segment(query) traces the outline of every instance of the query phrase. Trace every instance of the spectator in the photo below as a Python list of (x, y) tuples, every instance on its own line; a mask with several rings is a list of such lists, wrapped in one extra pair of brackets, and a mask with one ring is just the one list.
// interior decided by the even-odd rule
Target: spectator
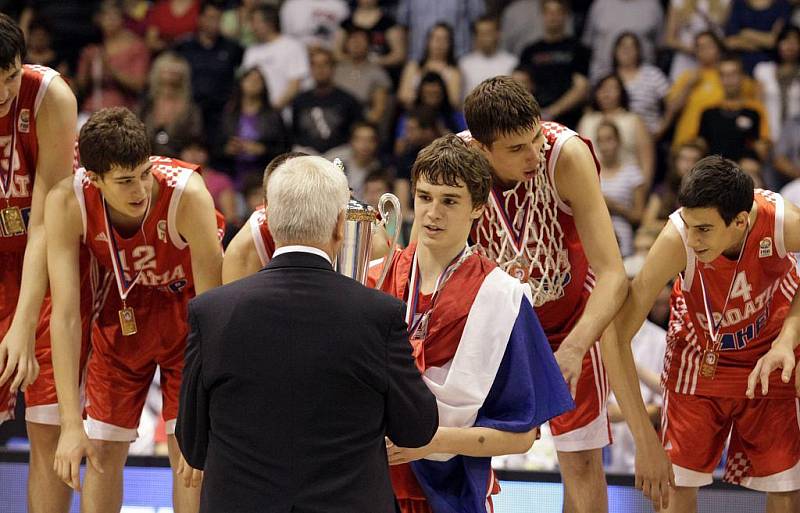
[(800, 114), (800, 28), (789, 24), (782, 30), (777, 39), (776, 52), (776, 59), (763, 61), (755, 66), (754, 75), (760, 86), (762, 100), (765, 105), (770, 124), (770, 132), (774, 140), (780, 139), (781, 128), (787, 120)]
[(182, 37), (194, 33), (197, 27), (200, 8), (200, 0), (156, 0), (147, 15), (146, 22), (147, 27), (145, 39), (148, 46), (152, 52), (157, 53), (169, 48), (176, 41)]
[(246, 49), (242, 64), (243, 68), (258, 67), (265, 78), (271, 97), (272, 104), (276, 109), (280, 110), (289, 105), (298, 93), (302, 82), (309, 74), (309, 67), (307, 51), (303, 44), (287, 36), (281, 34), (278, 12), (274, 7), (262, 6), (255, 10), (252, 20), (253, 29), (259, 43)]
[(590, 137), (595, 134), (600, 123), (604, 120), (612, 121), (618, 129), (620, 137), (621, 149), (620, 160), (625, 163), (637, 164), (650, 184), (655, 170), (655, 152), (653, 142), (646, 127), (640, 117), (628, 109), (629, 103), (627, 94), (621, 79), (616, 75), (612, 74), (602, 78), (595, 87), (591, 97), (591, 110), (582, 117), (578, 125), (578, 132)]
[(336, 32), (341, 23), (349, 16), (349, 6), (345, 0), (285, 0), (282, 4), (280, 12), (281, 26), (282, 30), (285, 34), (305, 43), (310, 48), (320, 47), (333, 50)]
[(535, 95), (536, 91), (535, 85), (531, 75), (531, 72), (526, 68), (522, 66), (519, 66), (513, 70), (511, 74), (512, 79), (521, 85), (522, 87), (533, 95)]
[(251, 68), (242, 75), (226, 108), (222, 120), (217, 154), (227, 170), (239, 181), (248, 174), (262, 172), (268, 162), (278, 155), (290, 149), (290, 131), (285, 127), (280, 113), (271, 106), (270, 94), (264, 78), (258, 68)]
[(613, 67), (615, 72), (622, 80), (629, 98), (629, 109), (641, 117), (654, 139), (658, 140), (666, 129), (664, 121), (661, 115), (661, 103), (669, 89), (669, 82), (661, 70), (655, 66), (642, 62), (641, 45), (638, 37), (633, 32), (624, 32), (618, 36), (614, 46)]
[(397, 94), (398, 101), (407, 109), (414, 105), (416, 101), (416, 93), (421, 77), (428, 72), (435, 72), (441, 76), (446, 85), (448, 102), (457, 109), (461, 101), (461, 85), (462, 78), (454, 57), (453, 34), (452, 28), (446, 23), (441, 22), (434, 25), (429, 32), (426, 49), (421, 61), (408, 61), (403, 71)]
[(601, 166), (600, 180), (602, 192), (610, 213), (619, 246), (623, 257), (631, 255), (633, 251), (633, 239), (634, 227), (640, 223), (645, 204), (647, 191), (647, 182), (640, 168), (632, 163), (625, 163), (621, 161), (620, 141), (619, 130), (613, 122), (603, 121), (598, 125), (596, 134), (594, 138), (597, 142), (598, 155)]
[(144, 38), (147, 30), (147, 15), (151, 4), (146, 0), (122, 0), (125, 27), (136, 34), (140, 37)]
[(614, 43), (620, 34), (626, 31), (636, 33), (642, 44), (642, 62), (654, 63), (656, 43), (660, 41), (663, 24), (663, 10), (658, 0), (596, 0), (592, 3), (587, 16), (582, 40), (584, 45), (592, 49), (589, 76), (592, 83), (612, 70)]
[[(18, 0), (10, 4), (26, 4), (20, 15), (19, 25), (28, 39), (30, 23), (35, 19), (46, 19), (52, 29), (53, 45), (62, 60), (67, 61), (69, 69), (75, 69), (82, 49), (88, 45), (96, 43), (98, 36), (93, 23), (94, 18), (100, 4), (100, 0), (26, 0), (22, 2)], [(7, 12), (8, 6), (1, 10)]]
[(209, 148), (202, 139), (193, 139), (186, 144), (180, 154), (180, 160), (201, 166), (201, 173), (206, 186), (214, 201), (215, 208), (225, 217), (226, 225), (226, 232), (231, 238), (236, 232), (236, 228), (242, 224), (239, 215), (238, 200), (233, 181), (226, 174), (209, 167)]
[(35, 64), (49, 67), (57, 71), (65, 77), (69, 74), (69, 67), (67, 62), (55, 52), (52, 46), (52, 32), (49, 23), (44, 19), (34, 19), (30, 24), (28, 30), (28, 34), (26, 38), (26, 55), (24, 59), (24, 63), (29, 64)]
[(746, 74), (751, 75), (757, 63), (770, 59), (771, 51), (775, 48), (777, 37), (783, 28), (789, 21), (791, 13), (791, 6), (787, 0), (733, 0), (731, 10), (726, 27), (726, 45), (731, 50), (739, 51), (742, 56), (743, 68)]
[[(436, 119), (441, 133), (457, 133), (467, 128), (463, 115), (460, 111), (454, 111), (447, 100), (444, 81), (437, 73), (429, 72), (422, 77), (416, 96), (415, 108), (423, 107), (436, 113)], [(408, 115), (403, 113), (398, 120), (396, 132), (396, 141), (401, 144), (404, 139)]]
[(361, 106), (353, 96), (333, 84), (334, 64), (332, 52), (321, 49), (316, 49), (311, 52), (311, 75), (315, 85), (312, 89), (297, 96), (292, 103), (292, 111), (294, 142), (296, 149), (312, 154), (322, 154), (335, 147), (346, 143), (352, 127), (361, 117)]
[(697, 162), (708, 154), (708, 146), (703, 139), (697, 138), (685, 142), (672, 151), (668, 170), (664, 181), (656, 186), (655, 190), (650, 195), (643, 216), (640, 229), (651, 229), (659, 232), (667, 222), (669, 215), (679, 208), (677, 198), (680, 185), (684, 176), (688, 174)]
[(362, 197), (362, 201), (376, 209), (378, 208), (378, 204), (380, 199), (383, 194), (393, 191), (392, 186), (392, 179), (388, 174), (380, 170), (378, 170), (373, 172), (364, 179), (364, 192)]
[(245, 215), (241, 217), (245, 219), (249, 218), (252, 213), (264, 206), (263, 170), (262, 172), (250, 174), (246, 175), (242, 181), (242, 192), (245, 202)]
[(698, 34), (709, 31), (718, 34), (722, 34), (722, 28), (726, 20), (731, 0), (670, 0), (668, 10), (665, 34), (665, 46), (673, 52), (669, 76), (671, 81), (675, 81), (686, 71), (697, 68), (697, 62), (695, 56), (695, 41)]
[[(536, 42), (545, 38), (547, 30), (546, 21), (543, 17), (545, 0), (514, 0), (508, 4), (502, 12), (501, 23), (501, 43), (503, 48), (515, 55), (521, 55), (525, 48)], [(574, 36), (574, 21), (571, 13), (567, 12), (565, 23), (565, 37)], [(564, 0), (565, 11), (570, 11)]]
[(194, 101), (200, 108), (203, 116), (204, 124), (207, 128), (218, 127), (221, 119), (221, 113), (233, 90), (234, 74), (242, 60), (242, 48), (236, 43), (220, 35), (220, 22), (222, 11), (220, 4), (206, 0), (201, 8), (197, 26), (197, 32), (177, 45), (175, 51), (189, 62), (192, 74), (192, 89)]
[(102, 33), (102, 43), (88, 46), (82, 51), (75, 78), (75, 86), (83, 99), (80, 110), (87, 115), (106, 107), (119, 106), (136, 109), (139, 97), (146, 84), (150, 60), (147, 48), (142, 40), (123, 26), (123, 18), (120, 4), (114, 0), (104, 0), (96, 14), (95, 20)]
[(355, 8), (347, 19), (343, 21), (336, 37), (335, 52), (337, 60), (343, 57), (346, 35), (354, 29), (358, 28), (366, 30), (369, 35), (369, 60), (383, 67), (391, 76), (394, 84), (398, 83), (402, 68), (406, 61), (407, 53), (406, 35), (403, 29), (379, 4), (379, 0), (357, 0)]
[(397, 9), (397, 21), (408, 30), (409, 59), (416, 61), (424, 61), (430, 31), (434, 26), (443, 22), (453, 23), (453, 46), (455, 59), (469, 51), (471, 43), (470, 32), (470, 25), (485, 12), (485, 0), (400, 0)]
[(520, 59), (520, 64), (527, 69), (534, 78), (541, 77), (536, 86), (536, 97), (543, 110), (542, 115), (543, 119), (550, 119), (574, 128), (580, 119), (582, 108), (588, 96), (589, 86), (586, 76), (588, 71), (589, 52), (578, 39), (568, 34), (569, 9), (565, 0), (542, 0), (540, 10), (543, 27), (543, 37), (524, 49)]
[(366, 179), (371, 174), (382, 170), (383, 166), (378, 156), (379, 142), (379, 134), (376, 126), (366, 121), (359, 121), (354, 124), (348, 144), (330, 150), (324, 155), (329, 161), (339, 157), (344, 164), (349, 186), (353, 194), (357, 199), (364, 200)]
[(152, 154), (171, 157), (177, 157), (189, 141), (202, 137), (203, 133), (202, 115), (197, 105), (192, 101), (191, 88), (191, 71), (187, 60), (172, 52), (163, 52), (154, 62), (150, 72), (148, 93), (139, 115), (146, 127), (151, 140)]
[(252, 21), (255, 11), (262, 2), (259, 0), (241, 0), (237, 6), (228, 9), (224, 11), (221, 19), (220, 30), (224, 36), (236, 41), (244, 48), (246, 48), (258, 42), (252, 26)]
[(759, 101), (745, 98), (742, 89), (744, 74), (742, 61), (738, 57), (728, 56), (720, 61), (719, 71), (725, 97), (719, 105), (706, 109), (700, 117), (699, 135), (708, 142), (710, 154), (719, 154), (734, 161), (739, 160), (748, 149), (756, 152), (762, 161), (767, 157), (769, 150), (769, 125), (763, 104)]
[(463, 80), (463, 95), (460, 101), (476, 86), (485, 79), (500, 75), (509, 75), (517, 65), (518, 61), (517, 57), (499, 48), (499, 22), (497, 18), (490, 16), (481, 16), (473, 25), (474, 42), (473, 46), (474, 50), (460, 58), (458, 63)]
[[(774, 149), (772, 166), (773, 170), (773, 176), (768, 175), (768, 187), (772, 190), (777, 190), (784, 186), (789, 181), (797, 182), (800, 177), (800, 114), (797, 114), (791, 118), (786, 120), (781, 130), (781, 134)], [(794, 188), (799, 187), (795, 183)]]
[(765, 186), (763, 171), (763, 165), (762, 161), (756, 153), (751, 150), (747, 150), (742, 154), (737, 163), (742, 171), (750, 176), (752, 179), (756, 188), (764, 188)]
[(379, 126), (383, 126), (389, 113), (390, 99), (390, 93), (392, 85), (390, 77), (382, 67), (368, 60), (369, 44), (369, 33), (365, 29), (353, 28), (347, 36), (345, 47), (346, 51), (345, 59), (336, 64), (334, 75), (334, 84), (354, 96), (361, 103), (363, 115), (365, 119)]

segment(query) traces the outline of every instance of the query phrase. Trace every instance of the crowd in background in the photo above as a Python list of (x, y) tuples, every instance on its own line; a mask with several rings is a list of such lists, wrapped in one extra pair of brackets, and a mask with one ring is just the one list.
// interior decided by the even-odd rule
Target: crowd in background
[[(461, 107), (466, 94), (483, 79), (500, 74), (513, 76), (534, 94), (542, 107), (543, 119), (561, 122), (592, 141), (601, 169), (601, 184), (628, 272), (634, 274), (675, 205), (679, 181), (703, 155), (716, 152), (734, 160), (761, 186), (783, 192), (789, 201), (800, 202), (800, 5), (786, 0), (575, 0), (410, 0), (256, 0), (227, 1), (167, 0), (28, 0), (16, 12), (28, 40), (27, 63), (51, 66), (66, 78), (78, 96), (80, 120), (103, 107), (123, 105), (138, 113), (149, 132), (154, 153), (203, 165), (203, 175), (232, 236), (262, 200), (262, 171), (272, 157), (292, 149), (342, 159), (354, 196), (374, 205), (383, 192), (392, 191), (400, 198), (406, 220), (413, 218), (409, 178), (416, 152), (441, 135), (466, 129)], [(651, 315), (653, 329), (667, 325), (666, 295)], [(649, 374), (639, 371), (657, 403), (658, 360)], [(649, 332), (649, 339), (663, 339), (663, 331)]]

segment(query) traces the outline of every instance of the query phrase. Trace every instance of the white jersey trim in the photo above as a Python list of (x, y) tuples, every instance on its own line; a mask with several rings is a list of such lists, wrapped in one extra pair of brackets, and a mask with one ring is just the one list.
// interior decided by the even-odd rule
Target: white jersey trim
[(42, 66), (33, 66), (30, 68), (42, 74), (42, 79), (34, 103), (34, 117), (38, 116), (38, 111), (50, 84), (54, 78), (61, 74), (50, 68)]
[(170, 200), (168, 211), (167, 223), (169, 236), (174, 246), (178, 249), (184, 249), (188, 246), (187, 242), (183, 240), (177, 228), (177, 213), (181, 198), (189, 179), (193, 173), (192, 169), (175, 166), (173, 168), (179, 171)]
[(254, 245), (260, 260), (262, 266), (266, 265), (270, 260), (269, 256), (267, 255), (266, 246), (260, 230), (260, 226), (262, 221), (266, 215), (264, 209), (258, 209), (252, 213), (248, 221)]
[(688, 235), (685, 224), (680, 215), (681, 209), (679, 209), (669, 215), (669, 219), (678, 231), (682, 239), (686, 256), (686, 267), (683, 274), (682, 285), (681, 289), (688, 292), (691, 288), (695, 272), (695, 263), (696, 257), (694, 251), (688, 246)]
[(782, 258), (786, 257), (787, 252), (786, 252), (784, 236), (784, 229), (785, 207), (783, 197), (779, 194), (774, 194), (775, 204), (774, 240), (778, 255)]
[(559, 209), (568, 214), (573, 215), (571, 208), (561, 198), (556, 185), (555, 174), (556, 167), (560, 152), (564, 145), (570, 138), (578, 136), (577, 132), (565, 128), (562, 132), (559, 133), (551, 147), (550, 157), (547, 162), (547, 169), (548, 177), (553, 194)]
[(86, 179), (86, 169), (82, 167), (75, 171), (73, 178), (73, 189), (81, 211), (82, 227), (82, 242), (86, 244), (87, 224), (87, 214), (85, 202), (85, 198), (83, 188), (83, 184)]

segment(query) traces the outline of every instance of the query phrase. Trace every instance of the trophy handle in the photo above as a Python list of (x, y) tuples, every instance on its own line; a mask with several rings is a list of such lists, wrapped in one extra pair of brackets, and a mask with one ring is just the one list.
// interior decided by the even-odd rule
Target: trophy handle
[(389, 218), (389, 211), (386, 210), (387, 203), (391, 203), (394, 216), (395, 224), (395, 232), (391, 239), (389, 252), (384, 259), (382, 271), (376, 285), (376, 289), (380, 289), (387, 275), (393, 259), (401, 231), (402, 225), (402, 216), (400, 202), (398, 198), (392, 193), (385, 193), (380, 198), (378, 204), (378, 210), (381, 216), (381, 220), (378, 226), (387, 226)]

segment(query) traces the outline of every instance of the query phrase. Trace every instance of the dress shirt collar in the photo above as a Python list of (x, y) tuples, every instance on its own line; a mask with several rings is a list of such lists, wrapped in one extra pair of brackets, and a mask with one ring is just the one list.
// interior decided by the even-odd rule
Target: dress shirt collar
[(313, 254), (322, 257), (332, 265), (331, 259), (325, 252), (320, 249), (313, 247), (302, 245), (291, 245), (278, 248), (274, 251), (273, 258), (285, 253), (295, 252), (299, 252)]

